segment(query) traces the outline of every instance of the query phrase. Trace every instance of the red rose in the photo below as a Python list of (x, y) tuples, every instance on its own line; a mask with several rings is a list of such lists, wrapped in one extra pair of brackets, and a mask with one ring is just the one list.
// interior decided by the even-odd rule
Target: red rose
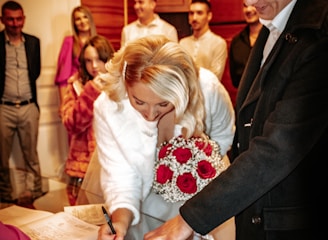
[(164, 165), (160, 165), (157, 170), (156, 179), (158, 183), (163, 184), (172, 179), (173, 173), (172, 171), (168, 166)]
[(166, 144), (168, 145), (164, 145), (160, 150), (158, 154), (159, 159), (161, 159), (165, 157), (166, 157), (168, 150), (168, 148), (172, 146), (172, 144)]
[(200, 177), (204, 179), (213, 178), (215, 176), (216, 172), (215, 168), (213, 167), (211, 163), (205, 160), (201, 160), (203, 161), (198, 162), (198, 165), (197, 172)]
[(177, 185), (180, 190), (185, 193), (192, 194), (196, 192), (197, 190), (196, 180), (192, 175), (191, 173), (185, 173), (183, 174), (178, 176), (177, 179)]
[(177, 148), (177, 149), (173, 151), (173, 156), (175, 156), (177, 161), (181, 164), (183, 164), (187, 162), (192, 156), (192, 153), (190, 149), (188, 148)]
[(212, 148), (211, 144), (207, 143), (206, 148), (205, 146), (206, 142), (202, 141), (198, 141), (194, 144), (196, 144), (197, 148), (203, 151), (207, 156), (211, 156), (212, 152)]

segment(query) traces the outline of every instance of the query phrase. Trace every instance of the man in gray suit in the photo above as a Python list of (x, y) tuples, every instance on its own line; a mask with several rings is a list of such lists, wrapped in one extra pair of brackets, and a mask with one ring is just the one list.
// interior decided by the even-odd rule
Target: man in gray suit
[[(40, 54), (40, 41), (37, 37), (21, 32), (25, 22), (25, 18), (22, 6), (18, 3), (14, 1), (7, 1), (2, 5), (1, 20), (5, 27), (0, 33), (0, 134), (0, 202), (12, 202), (24, 205), (33, 203), (34, 200), (42, 195), (42, 185), (39, 160), (37, 149), (37, 142), (39, 122), (39, 107), (37, 103), (37, 96), (36, 81), (40, 74), (41, 65)], [(9, 165), (9, 160), (12, 149), (14, 136), (17, 132), (24, 160), (26, 172), (26, 187), (19, 194), (17, 201), (12, 196), (13, 189), (10, 176)]]
[[(325, 192), (328, 187), (327, 173), (328, 125), (328, 64), (328, 0), (245, 0), (246, 5), (253, 5), (257, 10), (264, 25), (254, 46), (240, 84), (236, 104), (236, 131), (233, 147), (233, 161), (230, 167), (180, 208), (180, 215), (167, 222), (162, 226), (146, 235), (145, 240), (158, 239), (186, 239), (194, 231), (204, 235), (234, 215), (236, 222), (236, 240), (298, 240), (321, 239), (326, 233), (325, 221), (321, 217), (328, 202)], [(268, 49), (267, 39), (272, 39), (272, 50)], [(266, 59), (262, 60), (265, 48), (267, 53)], [(269, 29), (272, 29), (273, 38), (269, 34)]]

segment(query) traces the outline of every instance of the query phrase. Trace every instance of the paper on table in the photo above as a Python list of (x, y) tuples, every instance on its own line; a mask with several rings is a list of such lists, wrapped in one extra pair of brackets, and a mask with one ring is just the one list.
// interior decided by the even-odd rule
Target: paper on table
[(64, 208), (64, 212), (70, 213), (72, 215), (82, 220), (91, 224), (98, 225), (106, 224), (106, 221), (103, 213), (101, 207), (105, 205), (101, 204), (88, 204), (86, 205), (66, 206)]
[(10, 224), (19, 228), (27, 234), (33, 240), (93, 240), (97, 238), (99, 226), (88, 223), (66, 212), (60, 212), (55, 214), (50, 212), (26, 208), (14, 205), (0, 210), (0, 221), (6, 224)]
[(36, 210), (22, 207), (16, 205), (12, 205), (12, 206), (5, 208), (1, 209), (0, 212), (0, 221), (1, 221), (6, 224), (10, 224), (16, 226), (21, 226), (28, 223), (32, 222), (36, 220), (54, 215), (54, 213), (40, 210)]
[(97, 239), (99, 227), (85, 222), (73, 216), (68, 213), (63, 212), (59, 212), (50, 217), (33, 222), (34, 223), (24, 225), (20, 227), (32, 240), (79, 240), (93, 240)]

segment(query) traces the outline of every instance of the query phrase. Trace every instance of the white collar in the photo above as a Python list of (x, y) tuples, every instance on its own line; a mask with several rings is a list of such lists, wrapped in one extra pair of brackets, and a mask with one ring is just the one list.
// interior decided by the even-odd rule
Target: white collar
[(283, 10), (278, 13), (278, 14), (274, 19), (270, 20), (265, 20), (260, 18), (260, 22), (265, 26), (267, 27), (271, 24), (281, 33), (282, 33), (286, 25), (290, 15), (297, 1), (298, 0), (292, 0)]

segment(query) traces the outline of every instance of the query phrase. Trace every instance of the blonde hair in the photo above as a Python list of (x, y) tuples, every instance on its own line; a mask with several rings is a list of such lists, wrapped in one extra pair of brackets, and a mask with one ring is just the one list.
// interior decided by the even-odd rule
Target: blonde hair
[(106, 83), (104, 89), (110, 99), (119, 103), (123, 99), (127, 97), (126, 87), (131, 86), (138, 81), (147, 84), (152, 91), (160, 97), (174, 105), (175, 109), (175, 123), (180, 124), (183, 128), (183, 133), (184, 137), (188, 138), (192, 136), (204, 136), (205, 126), (204, 122), (205, 116), (205, 110), (204, 103), (198, 76), (199, 69), (196, 66), (190, 55), (182, 49), (178, 43), (171, 41), (164, 36), (155, 35), (138, 39), (129, 43), (114, 54), (114, 57), (105, 65), (109, 73), (102, 77)]
[(73, 56), (77, 57), (80, 53), (82, 47), (79, 38), (79, 33), (77, 28), (75, 24), (75, 17), (74, 17), (76, 12), (80, 12), (84, 13), (87, 17), (89, 21), (90, 27), (90, 37), (97, 35), (96, 27), (94, 21), (91, 11), (85, 6), (78, 6), (74, 8), (71, 14), (71, 23), (73, 34), (73, 40), (74, 38), (73, 47)]

